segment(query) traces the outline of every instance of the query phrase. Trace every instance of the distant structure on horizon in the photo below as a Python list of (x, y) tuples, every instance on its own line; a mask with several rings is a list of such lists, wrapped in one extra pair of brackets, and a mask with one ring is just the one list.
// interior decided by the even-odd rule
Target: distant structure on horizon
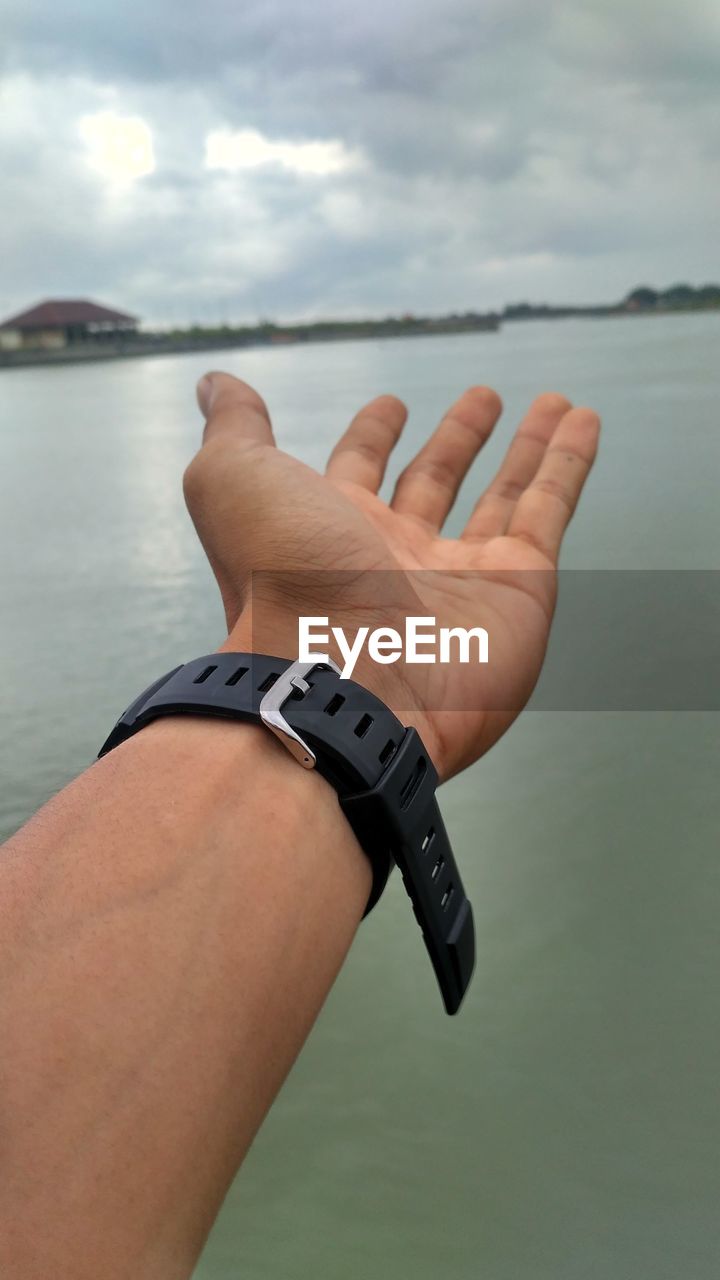
[(97, 343), (135, 334), (138, 326), (138, 318), (122, 311), (114, 310), (88, 300), (59, 300), (48, 300), (9, 318), (0, 324), (0, 350), (54, 350), (87, 343)]

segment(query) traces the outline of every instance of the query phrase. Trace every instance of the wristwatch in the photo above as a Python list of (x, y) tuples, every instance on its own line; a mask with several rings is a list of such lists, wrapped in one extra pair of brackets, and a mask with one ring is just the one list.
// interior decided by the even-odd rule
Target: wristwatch
[(271, 730), (305, 769), (315, 768), (335, 788), (342, 809), (372, 867), (373, 884), (365, 912), (366, 916), (381, 896), (394, 862), (398, 864), (439, 985), (447, 1014), (457, 1013), (473, 972), (475, 952), (473, 918), (435, 796), (438, 775), (416, 730), (404, 727), (387, 705), (362, 686), (341, 676), (334, 662), (300, 662), (259, 654), (222, 652), (200, 657), (170, 671), (146, 689), (123, 713), (99, 752), (101, 758), (152, 721), (166, 715), (216, 716), (261, 724)]

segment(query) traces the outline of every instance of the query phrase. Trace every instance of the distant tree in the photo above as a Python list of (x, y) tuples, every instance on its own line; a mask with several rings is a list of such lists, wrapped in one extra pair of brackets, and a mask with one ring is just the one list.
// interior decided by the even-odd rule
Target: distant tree
[(664, 305), (671, 307), (681, 307), (691, 305), (696, 301), (696, 292), (694, 288), (688, 284), (684, 283), (680, 283), (672, 286), (664, 291), (661, 296), (661, 300)]
[(657, 305), (659, 296), (658, 292), (649, 286), (638, 286), (627, 295), (624, 305), (629, 308), (634, 309), (644, 309), (653, 308)]

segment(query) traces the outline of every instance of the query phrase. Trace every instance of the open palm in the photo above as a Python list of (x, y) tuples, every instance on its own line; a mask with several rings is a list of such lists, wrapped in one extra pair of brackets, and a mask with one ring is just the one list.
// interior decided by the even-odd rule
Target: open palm
[(407, 614), (432, 615), (439, 626), (485, 627), (490, 637), (490, 663), (376, 666), (368, 659), (353, 675), (370, 686), (420, 732), (443, 778), (470, 764), (496, 741), (526, 703), (541, 669), (555, 602), (557, 559), (562, 538), (595, 455), (599, 426), (597, 415), (552, 393), (538, 397), (521, 423), (497, 475), (480, 496), (460, 539), (444, 539), (440, 533), (463, 479), (501, 414), (500, 398), (488, 388), (472, 387), (451, 407), (432, 436), (400, 476), (389, 504), (378, 496), (389, 458), (407, 417), (405, 406), (393, 396), (380, 396), (361, 409), (334, 449), (324, 477), (275, 446), (268, 411), (259, 394), (228, 374), (212, 374), (200, 383), (199, 400), (207, 418), (203, 446), (185, 474), (187, 503), (216, 576), (225, 606), (229, 635), (225, 648), (253, 648), (289, 657), (297, 656), (297, 615), (322, 615), (351, 632), (361, 624), (396, 627)]

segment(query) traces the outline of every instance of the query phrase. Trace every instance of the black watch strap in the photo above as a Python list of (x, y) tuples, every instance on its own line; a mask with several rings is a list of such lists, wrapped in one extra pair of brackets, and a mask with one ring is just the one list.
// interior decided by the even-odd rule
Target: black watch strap
[(365, 914), (378, 902), (394, 861), (399, 867), (449, 1015), (458, 1011), (472, 974), (475, 954), (473, 919), (435, 796), (438, 776), (417, 731), (405, 728), (388, 707), (365, 688), (340, 676), (331, 664), (293, 662), (265, 655), (224, 652), (201, 657), (171, 671), (146, 689), (124, 712), (100, 750), (101, 757), (158, 717), (171, 714), (214, 716), (263, 723), (278, 735), (303, 767), (316, 769), (337, 791), (340, 804), (373, 869), (373, 886)]

